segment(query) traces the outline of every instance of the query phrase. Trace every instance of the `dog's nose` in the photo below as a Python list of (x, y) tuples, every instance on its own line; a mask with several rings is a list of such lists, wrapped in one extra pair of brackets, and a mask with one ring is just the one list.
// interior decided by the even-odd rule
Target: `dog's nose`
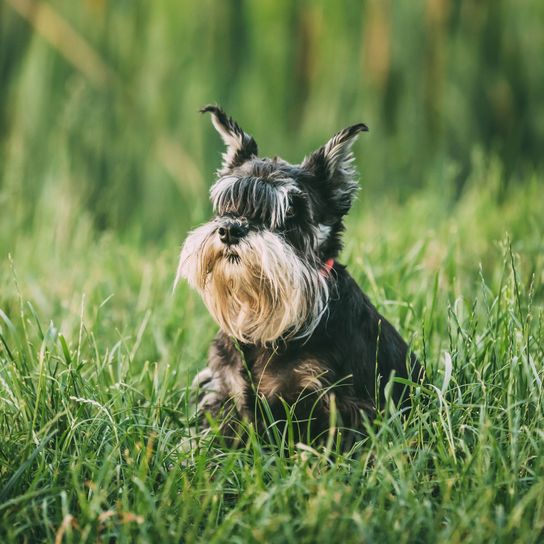
[(246, 235), (248, 231), (248, 227), (244, 224), (236, 221), (229, 221), (222, 224), (218, 229), (218, 234), (221, 241), (222, 242), (227, 245), (232, 245), (236, 244)]

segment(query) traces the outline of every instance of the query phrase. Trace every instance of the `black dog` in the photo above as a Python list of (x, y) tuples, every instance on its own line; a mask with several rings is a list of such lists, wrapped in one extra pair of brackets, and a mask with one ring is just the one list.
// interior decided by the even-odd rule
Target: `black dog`
[[(359, 133), (368, 130), (365, 124), (356, 124), (341, 131), (297, 165), (290, 164), (279, 158), (259, 158), (256, 141), (218, 107), (208, 106), (200, 111), (211, 113), (213, 123), (228, 147), (217, 180), (210, 192), (216, 218), (190, 233), (182, 249), (177, 278), (186, 278), (199, 293), (221, 329), (211, 347), (208, 365), (194, 380), (199, 387), (201, 413), (208, 412), (215, 418), (225, 418), (227, 406), (240, 419), (250, 419), (261, 431), (270, 423), (257, 407), (259, 397), (267, 400), (268, 415), (277, 423), (284, 422), (289, 409), (300, 440), (314, 439), (328, 432), (333, 401), (340, 420), (334, 424), (361, 431), (364, 412), (370, 419), (385, 398), (384, 388), (391, 375), (418, 380), (422, 370), (402, 338), (390, 323), (380, 315), (343, 266), (335, 260), (342, 246), (343, 218), (349, 211), (358, 189), (351, 146)], [(392, 386), (392, 399), (399, 405), (406, 405), (406, 387), (396, 381)]]

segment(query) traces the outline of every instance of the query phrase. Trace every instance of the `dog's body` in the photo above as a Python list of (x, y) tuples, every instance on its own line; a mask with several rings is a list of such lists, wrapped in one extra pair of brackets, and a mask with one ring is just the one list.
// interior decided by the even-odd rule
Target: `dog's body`
[[(389, 322), (382, 317), (352, 279), (345, 267), (334, 260), (341, 249), (342, 218), (349, 210), (358, 187), (352, 167), (351, 145), (359, 132), (368, 130), (362, 123), (341, 131), (299, 165), (291, 165), (280, 159), (258, 159), (256, 142), (219, 108), (208, 105), (215, 126), (228, 146), (218, 180), (210, 192), (217, 218), (189, 234), (182, 250), (177, 278), (184, 277), (198, 290), (221, 329), (211, 347), (208, 366), (194, 379), (200, 391), (200, 410), (218, 418), (232, 417), (250, 419), (261, 432), (273, 421), (277, 424), (287, 419), (286, 413), (290, 410), (299, 439), (305, 440), (323, 436), (331, 424), (331, 410), (340, 418), (334, 424), (361, 431), (363, 413), (371, 418), (384, 399), (384, 387), (393, 372), (397, 377), (418, 379), (421, 371), (415, 357), (409, 355), (407, 345)], [(404, 385), (393, 383), (392, 398), (397, 404), (405, 403), (407, 396)], [(262, 398), (267, 401), (266, 418), (260, 404)]]

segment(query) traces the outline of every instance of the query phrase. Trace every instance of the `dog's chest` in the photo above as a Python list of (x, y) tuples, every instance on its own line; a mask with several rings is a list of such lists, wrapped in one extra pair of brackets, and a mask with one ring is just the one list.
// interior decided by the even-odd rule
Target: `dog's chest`
[(258, 395), (265, 398), (270, 402), (279, 399), (285, 400), (290, 403), (294, 402), (307, 392), (320, 390), (325, 388), (329, 382), (329, 372), (325, 365), (315, 358), (302, 355), (294, 357), (262, 357), (256, 360), (251, 369), (251, 374), (255, 389)]
[(327, 364), (308, 353), (296, 352), (277, 353), (271, 350), (261, 350), (254, 347), (247, 347), (241, 350), (234, 348), (230, 340), (221, 336), (215, 341), (210, 354), (210, 365), (220, 377), (227, 396), (235, 400), (239, 410), (252, 404), (249, 399), (256, 397), (263, 398), (272, 403), (280, 399), (291, 403), (308, 393), (326, 389), (332, 382), (332, 372)]

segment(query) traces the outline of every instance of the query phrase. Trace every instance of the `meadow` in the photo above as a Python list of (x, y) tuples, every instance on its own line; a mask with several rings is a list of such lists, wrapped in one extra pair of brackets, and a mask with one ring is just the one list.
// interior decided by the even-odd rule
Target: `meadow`
[[(0, 6), (0, 542), (7, 542), (430, 542), (540, 542), (544, 537), (544, 215), (542, 147), (543, 107), (536, 99), (544, 87), (544, 73), (528, 69), (544, 39), (537, 22), (544, 10), (538, 1), (488, 3), (403, 1), (385, 10), (380, 2), (346, 2), (343, 10), (328, 2), (203, 3), (198, 11), (193, 2), (44, 2), (4, 0)], [(333, 441), (316, 448), (281, 437), (277, 444), (264, 443), (248, 428), (249, 442), (236, 450), (194, 435), (194, 407), (187, 385), (205, 363), (208, 346), (217, 329), (196, 293), (182, 283), (173, 291), (179, 249), (187, 230), (210, 217), (207, 191), (222, 148), (208, 120), (195, 112), (203, 103), (221, 102), (257, 139), (266, 155), (277, 153), (294, 162), (349, 122), (366, 121), (372, 130), (354, 146), (362, 189), (349, 218), (341, 260), (374, 302), (407, 339), (426, 368), (426, 383), (414, 389), (411, 414), (404, 420), (393, 406), (386, 406), (352, 450), (345, 453)]]

